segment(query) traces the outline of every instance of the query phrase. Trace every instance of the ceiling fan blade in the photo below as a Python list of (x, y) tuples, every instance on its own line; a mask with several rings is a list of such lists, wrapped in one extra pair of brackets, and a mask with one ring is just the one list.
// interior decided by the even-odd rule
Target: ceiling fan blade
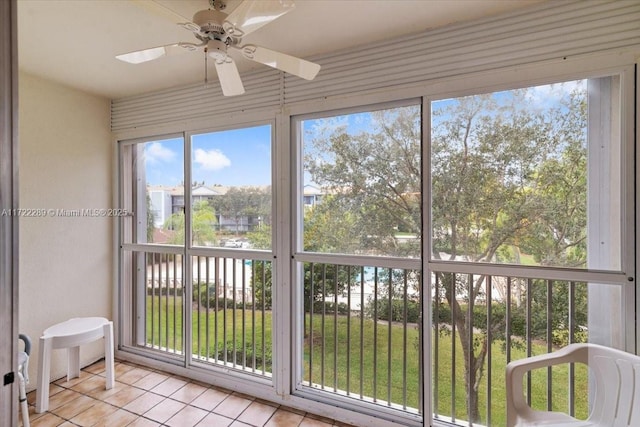
[(269, 23), (293, 9), (296, 6), (292, 0), (245, 0), (230, 13), (225, 22), (225, 31), (232, 36), (240, 38), (256, 30)]
[(200, 45), (192, 43), (181, 42), (174, 44), (156, 47), (137, 51), (131, 52), (125, 54), (117, 55), (116, 59), (133, 64), (137, 64), (157, 59), (161, 57), (195, 51)]
[(131, 0), (135, 4), (157, 15), (169, 20), (174, 23), (179, 25), (190, 31), (195, 32), (200, 31), (200, 27), (189, 19), (188, 19), (168, 8), (160, 4), (153, 0)]
[(321, 68), (318, 64), (308, 61), (286, 54), (262, 47), (253, 45), (246, 45), (238, 48), (246, 58), (300, 77), (307, 80), (313, 80)]
[(228, 56), (224, 62), (216, 62), (215, 64), (218, 76), (224, 96), (234, 96), (243, 94), (245, 92), (238, 70), (234, 61)]

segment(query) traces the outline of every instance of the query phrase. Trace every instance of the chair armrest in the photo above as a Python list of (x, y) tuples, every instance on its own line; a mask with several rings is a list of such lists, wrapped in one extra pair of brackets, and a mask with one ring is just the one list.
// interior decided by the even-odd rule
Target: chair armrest
[(523, 387), (523, 378), (525, 373), (531, 370), (547, 367), (560, 364), (577, 362), (582, 363), (587, 363), (588, 352), (589, 344), (571, 344), (563, 348), (552, 353), (544, 354), (510, 362), (506, 368), (506, 389), (507, 407), (508, 425), (515, 425), (515, 418), (517, 413), (526, 413), (532, 411), (525, 399)]
[(31, 344), (32, 346), (31, 340), (29, 336), (25, 334), (19, 334), (19, 339), (23, 341), (24, 343), (24, 352), (28, 355), (30, 355), (31, 349)]
[(571, 344), (554, 352), (531, 357), (510, 362), (507, 366), (507, 372), (518, 373), (522, 372), (523, 375), (527, 371), (561, 364), (578, 362), (586, 364), (589, 344)]

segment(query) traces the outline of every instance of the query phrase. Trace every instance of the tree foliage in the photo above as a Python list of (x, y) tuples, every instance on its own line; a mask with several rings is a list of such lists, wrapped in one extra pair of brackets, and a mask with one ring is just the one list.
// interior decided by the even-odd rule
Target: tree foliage
[[(419, 236), (421, 232), (421, 210), (420, 205), (421, 179), (420, 108), (413, 106), (389, 110), (382, 110), (371, 113), (371, 122), (369, 127), (357, 133), (350, 132), (346, 124), (333, 128), (329, 122), (324, 128), (316, 130), (315, 135), (305, 149), (305, 168), (311, 176), (313, 182), (318, 183), (330, 196), (330, 207), (325, 208), (324, 215), (330, 215), (329, 208), (336, 217), (343, 215), (349, 226), (340, 229), (344, 235), (343, 243), (336, 242), (334, 251), (340, 253), (354, 253), (356, 249), (387, 255), (418, 256), (420, 252), (418, 244), (399, 245), (394, 237), (399, 231)], [(305, 245), (324, 245), (325, 241), (305, 240)], [(307, 226), (313, 227), (305, 221), (305, 233)], [(324, 201), (316, 207), (324, 206)], [(328, 236), (319, 236), (325, 240)]]
[[(214, 209), (205, 201), (201, 201), (194, 204), (192, 214), (191, 225), (192, 241), (194, 245), (205, 246), (209, 245), (216, 240), (215, 226), (217, 221)], [(173, 232), (172, 236), (168, 243), (175, 244), (185, 244), (185, 219), (183, 211), (171, 215), (164, 224), (164, 228)]]
[(262, 224), (269, 225), (271, 216), (271, 188), (251, 187), (232, 187), (223, 195), (217, 196), (210, 201), (211, 205), (217, 213), (225, 217), (233, 219), (236, 227), (235, 232), (238, 233), (240, 228), (240, 221), (244, 218), (255, 218), (260, 217)]

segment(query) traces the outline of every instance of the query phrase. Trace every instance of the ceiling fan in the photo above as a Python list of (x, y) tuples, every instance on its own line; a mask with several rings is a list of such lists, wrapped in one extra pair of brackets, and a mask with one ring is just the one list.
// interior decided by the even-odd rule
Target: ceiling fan
[(196, 12), (191, 21), (153, 0), (132, 0), (137, 4), (155, 13), (163, 16), (193, 33), (199, 43), (183, 42), (136, 51), (115, 56), (119, 60), (134, 64), (150, 61), (165, 56), (195, 51), (202, 47), (207, 56), (215, 61), (215, 65), (223, 94), (227, 96), (241, 95), (245, 91), (236, 65), (228, 50), (235, 50), (248, 59), (297, 76), (309, 80), (314, 79), (320, 69), (320, 65), (273, 50), (251, 44), (243, 45), (242, 38), (292, 10), (295, 6), (293, 0), (244, 0), (229, 14), (224, 13), (225, 4), (220, 0), (209, 0), (210, 8)]

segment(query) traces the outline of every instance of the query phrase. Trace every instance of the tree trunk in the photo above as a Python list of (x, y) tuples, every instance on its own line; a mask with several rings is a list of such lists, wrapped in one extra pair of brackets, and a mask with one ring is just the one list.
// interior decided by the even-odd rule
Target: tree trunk
[[(481, 421), (479, 408), (478, 389), (479, 381), (482, 375), (482, 368), (487, 350), (486, 338), (477, 355), (475, 354), (473, 346), (470, 345), (469, 339), (473, 334), (473, 318), (467, 319), (466, 313), (460, 306), (456, 298), (455, 285), (455, 274), (443, 275), (443, 287), (446, 291), (446, 298), (452, 311), (453, 319), (460, 341), (464, 356), (465, 387), (468, 419), (469, 423), (478, 423)], [(475, 295), (470, 295), (470, 301), (475, 300)]]

